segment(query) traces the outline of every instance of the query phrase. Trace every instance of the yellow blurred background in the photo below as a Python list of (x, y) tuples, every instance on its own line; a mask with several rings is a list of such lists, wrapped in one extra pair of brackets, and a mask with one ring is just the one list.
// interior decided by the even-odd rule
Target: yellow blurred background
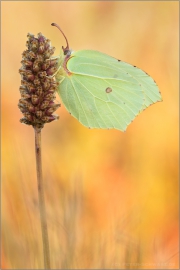
[(178, 269), (178, 127), (179, 47), (178, 43), (179, 23), (178, 2), (167, 1), (31, 1), (1, 1), (1, 26), (2, 35), (1, 48), (2, 112), (2, 248), (1, 259), (1, 269), (36, 269), (43, 268), (43, 259), (37, 193), (33, 128), (22, 124), (18, 121), (22, 116), (17, 106), (20, 97), (19, 88), (21, 79), (18, 71), (21, 66), (20, 61), (24, 50), (28, 32), (36, 34), (40, 32), (51, 40), (51, 45), (55, 46), (57, 55), (65, 41), (57, 29), (51, 26), (52, 21), (59, 24), (68, 38), (70, 46), (73, 50), (94, 49), (135, 65), (144, 70), (154, 78), (160, 89), (164, 101), (152, 106), (139, 115), (124, 133), (114, 130), (89, 130), (68, 114), (63, 105), (58, 110), (59, 120), (45, 126), (42, 133), (43, 161), (43, 171), (45, 186), (51, 259), (52, 268), (123, 269)]

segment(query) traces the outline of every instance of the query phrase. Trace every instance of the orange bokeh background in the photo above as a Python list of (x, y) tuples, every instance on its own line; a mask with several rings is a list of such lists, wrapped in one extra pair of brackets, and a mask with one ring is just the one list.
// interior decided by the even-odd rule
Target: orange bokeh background
[(2, 238), (1, 269), (38, 269), (43, 267), (43, 261), (37, 192), (34, 145), (34, 132), (32, 128), (18, 122), (22, 116), (17, 106), (20, 97), (19, 88), (21, 79), (18, 71), (20, 67), (21, 55), (24, 50), (28, 32), (36, 34), (40, 32), (51, 40), (52, 45), (56, 47), (56, 56), (65, 41), (57, 29), (51, 26), (52, 21), (59, 24), (68, 38), (70, 46), (73, 50), (94, 49), (135, 65), (144, 70), (154, 78), (162, 92), (163, 101), (152, 106), (139, 115), (124, 133), (114, 130), (89, 130), (68, 114), (63, 105), (58, 110), (59, 120), (45, 126), (42, 133), (43, 161), (43, 171), (46, 193), (46, 201), (52, 268), (101, 268), (124, 269), (128, 268), (143, 269), (178, 269), (178, 131), (179, 43), (179, 21), (178, 2), (167, 1), (38, 1), (1, 1), (2, 28), (1, 54), (2, 122)]

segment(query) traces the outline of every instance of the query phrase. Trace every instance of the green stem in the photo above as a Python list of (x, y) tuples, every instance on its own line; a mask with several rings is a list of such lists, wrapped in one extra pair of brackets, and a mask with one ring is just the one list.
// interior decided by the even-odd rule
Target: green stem
[(47, 226), (46, 211), (45, 207), (44, 190), (43, 180), (42, 173), (42, 169), (41, 150), (41, 128), (37, 127), (34, 127), (35, 133), (35, 146), (36, 160), (37, 178), (38, 188), (39, 206), (41, 223), (42, 239), (43, 243), (44, 263), (44, 268), (46, 269), (50, 269), (50, 260), (49, 243)]

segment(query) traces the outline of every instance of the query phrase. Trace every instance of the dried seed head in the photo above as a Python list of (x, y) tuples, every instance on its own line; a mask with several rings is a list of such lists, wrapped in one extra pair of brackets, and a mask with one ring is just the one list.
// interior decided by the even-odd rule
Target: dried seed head
[(51, 122), (55, 120), (58, 120), (59, 118), (59, 116), (57, 115), (53, 115), (49, 116), (43, 116), (42, 119), (47, 123)]
[(37, 86), (36, 94), (39, 96), (41, 96), (43, 94), (43, 90), (41, 86)]
[(43, 71), (44, 70), (47, 70), (49, 68), (50, 64), (50, 63), (49, 59), (46, 59), (42, 66)]
[(24, 113), (26, 112), (26, 107), (22, 104), (18, 104), (18, 106), (21, 112)]
[(38, 118), (42, 118), (42, 117), (44, 114), (44, 112), (40, 110), (39, 111), (35, 111), (37, 112), (35, 113)]
[(55, 106), (49, 107), (46, 111), (46, 115), (50, 116), (48, 115), (50, 115), (57, 110), (58, 107), (59, 109), (60, 105), (61, 104), (55, 104)]
[(22, 57), (22, 67), (18, 70), (22, 77), (20, 89), (21, 98), (19, 101), (18, 106), (24, 117), (20, 119), (20, 122), (28, 125), (37, 126), (42, 128), (46, 122), (48, 123), (58, 119), (59, 118), (57, 115), (53, 115), (56, 109), (61, 105), (54, 102), (55, 98), (55, 91), (57, 90), (58, 84), (52, 76), (57, 70), (58, 62), (57, 58), (51, 58), (56, 48), (51, 47), (50, 40), (45, 38), (40, 32), (36, 37), (30, 33), (27, 35), (28, 39), (26, 44), (28, 49), (23, 52)]
[(33, 63), (32, 61), (28, 60), (22, 60), (21, 62), (24, 66), (29, 67), (31, 67)]
[(41, 82), (39, 78), (38, 80), (37, 76), (34, 80), (34, 84), (37, 88), (38, 85), (41, 85)]
[(28, 120), (24, 117), (20, 119), (20, 122), (27, 125), (33, 125), (30, 123), (32, 122)]
[(41, 103), (40, 108), (40, 109), (44, 110), (45, 109), (49, 106), (49, 101), (47, 100), (45, 100)]
[(32, 104), (36, 105), (37, 104), (39, 103), (39, 96), (37, 95), (32, 94), (31, 97)]
[(42, 43), (40, 40), (39, 44), (39, 48), (38, 52), (42, 54), (43, 52), (44, 54), (45, 48), (45, 42), (42, 41)]
[(46, 71), (40, 71), (38, 74), (39, 77), (41, 78), (45, 78), (47, 74)]
[(37, 73), (37, 72), (41, 70), (41, 62), (37, 60), (35, 60), (33, 64), (33, 71)]
[(28, 110), (30, 113), (34, 113), (36, 111), (35, 107), (31, 104), (28, 104), (27, 108), (28, 106)]
[(48, 75), (52, 75), (56, 72), (57, 68), (54, 66), (51, 67), (46, 70), (47, 74)]

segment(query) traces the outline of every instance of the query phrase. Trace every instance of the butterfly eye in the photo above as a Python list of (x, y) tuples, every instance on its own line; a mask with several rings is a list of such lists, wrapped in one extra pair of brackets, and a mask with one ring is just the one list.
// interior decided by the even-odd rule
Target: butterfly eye
[(70, 50), (65, 48), (62, 46), (63, 52), (64, 50), (64, 55), (69, 56), (71, 55), (71, 51)]

